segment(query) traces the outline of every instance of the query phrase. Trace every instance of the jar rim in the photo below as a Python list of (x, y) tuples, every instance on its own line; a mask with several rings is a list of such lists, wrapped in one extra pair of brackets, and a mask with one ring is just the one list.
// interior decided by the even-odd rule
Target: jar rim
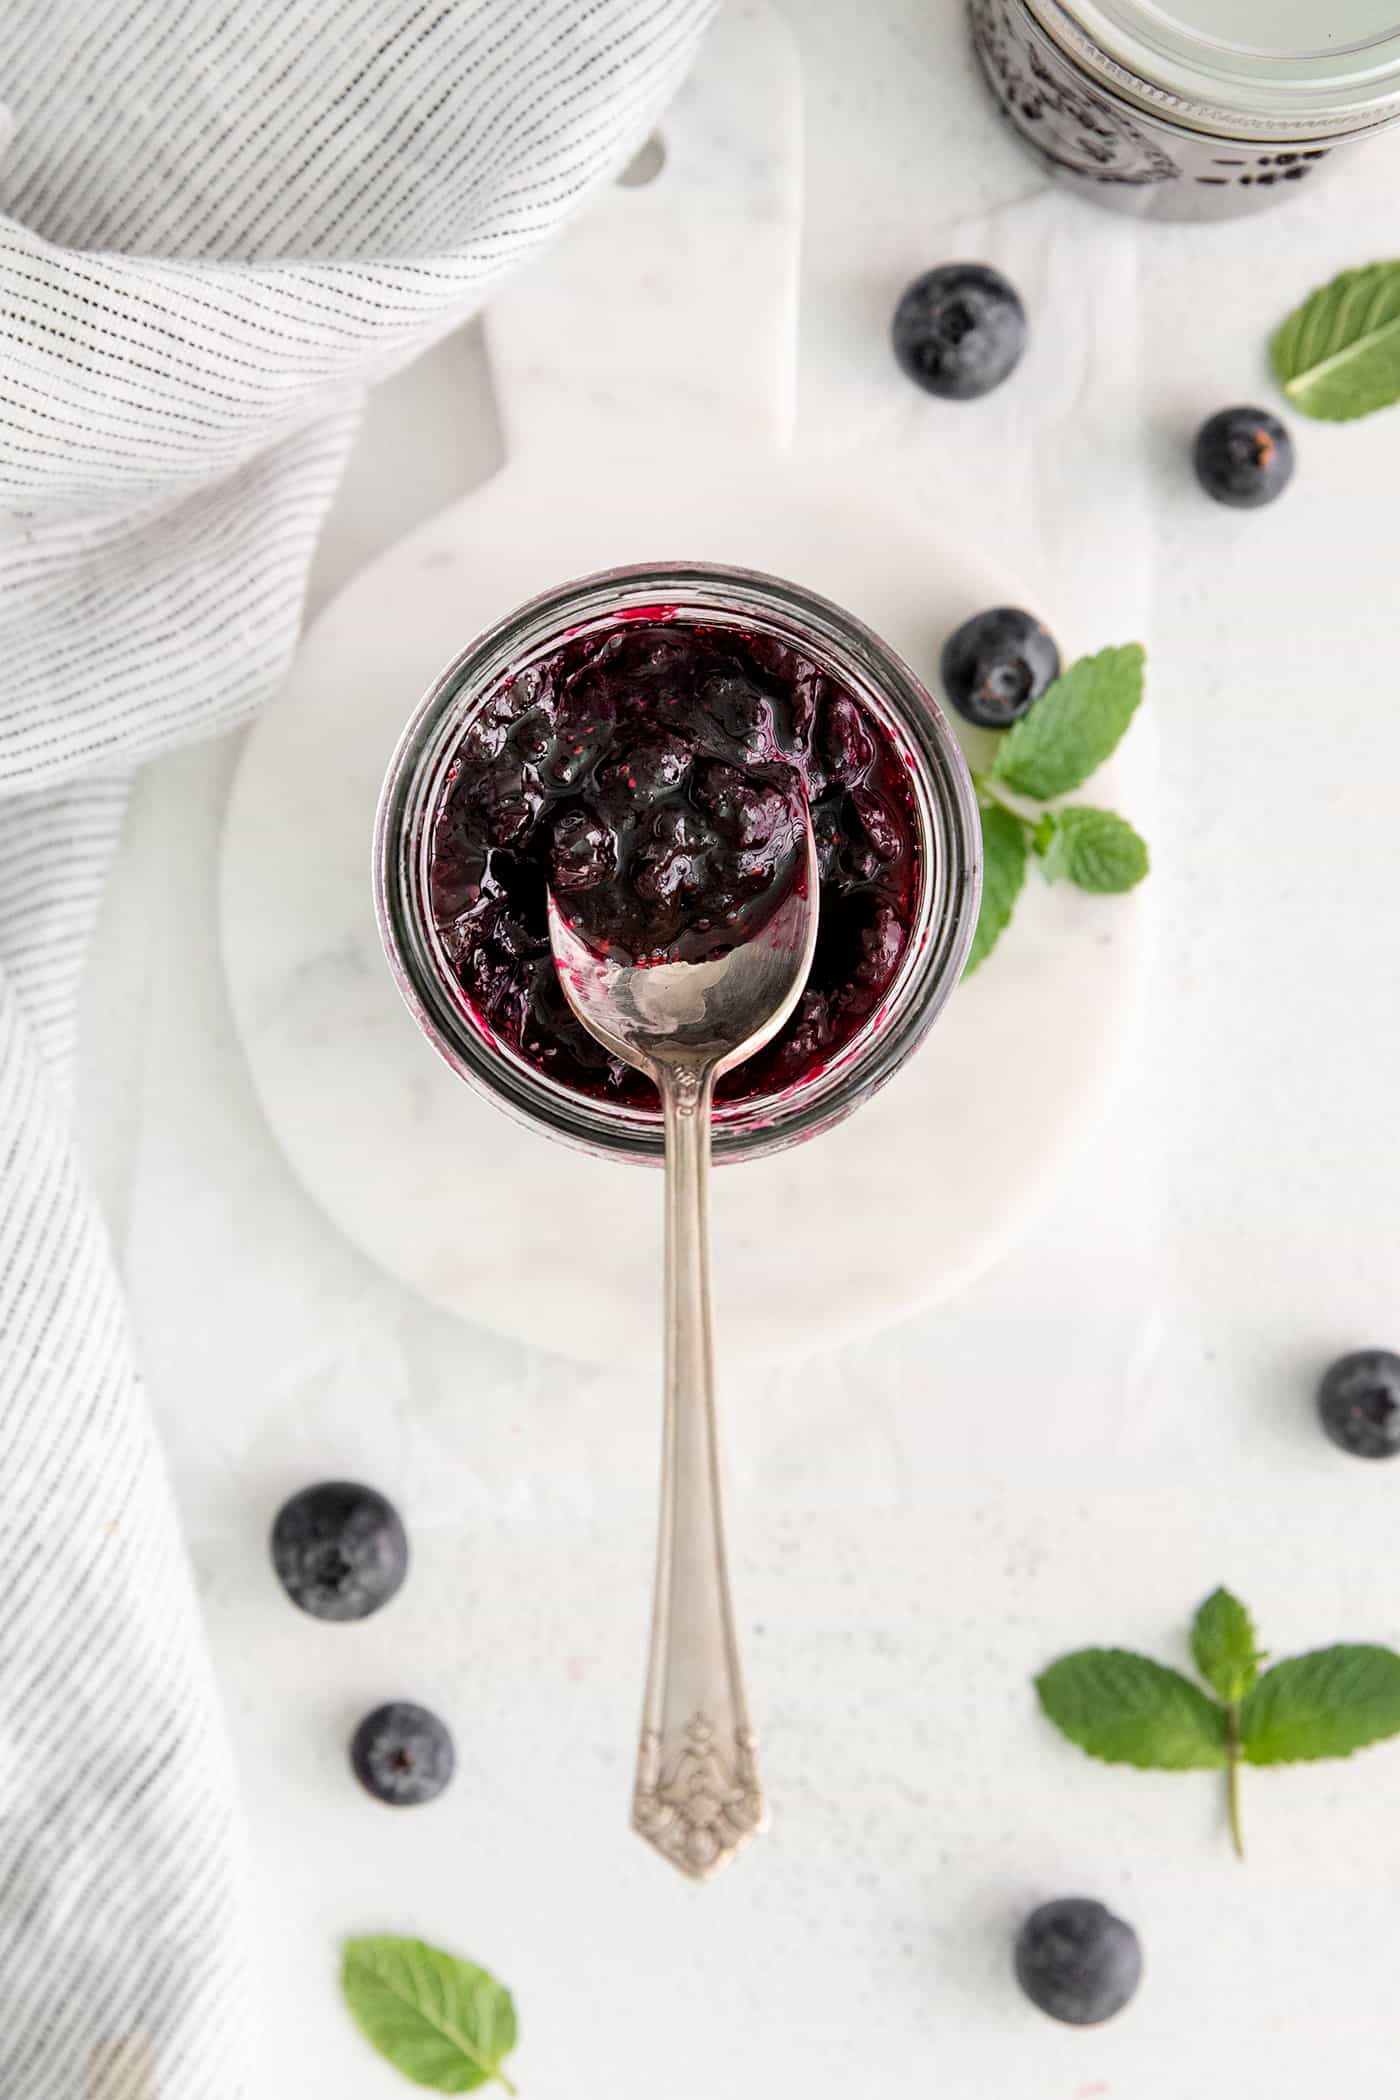
[(1400, 11), (1395, 0), (1384, 0), (1389, 22), (1376, 17), (1347, 43), (1266, 45), (1212, 33), (1183, 17), (1179, 0), (1024, 0), (1035, 20), (1085, 69), (1142, 106), (1166, 111), (1195, 128), (1230, 135), (1230, 127), (1290, 138), (1338, 136), (1380, 124), (1400, 114)]
[(431, 836), (448, 768), (474, 711), (497, 693), (504, 678), (573, 635), (646, 614), (691, 623), (725, 621), (773, 635), (839, 679), (891, 734), (907, 762), (923, 850), (916, 919), (899, 969), (876, 1014), (817, 1074), (777, 1095), (720, 1104), (714, 1131), (715, 1157), (754, 1157), (783, 1148), (840, 1119), (892, 1074), (922, 1038), (962, 972), (975, 930), (981, 878), (980, 822), (968, 768), (945, 715), (906, 662), (852, 614), (803, 586), (757, 571), (703, 561), (632, 564), (571, 580), (525, 603), (473, 639), (441, 672), (410, 717), (389, 763), (376, 818), (373, 871), (376, 915), (388, 962), (404, 1001), (440, 1055), (463, 1077), (517, 1118), (588, 1150), (632, 1158), (660, 1158), (664, 1138), (659, 1113), (585, 1096), (551, 1079), (517, 1053), (493, 1041), (448, 969), (426, 896)]

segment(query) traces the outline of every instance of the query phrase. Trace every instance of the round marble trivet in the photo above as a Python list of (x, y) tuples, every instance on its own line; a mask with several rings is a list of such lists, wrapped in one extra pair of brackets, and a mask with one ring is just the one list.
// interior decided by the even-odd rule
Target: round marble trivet
[[(224, 946), (234, 1009), (261, 1102), (292, 1166), (327, 1213), (380, 1264), (430, 1299), (496, 1331), (589, 1359), (632, 1357), (653, 1343), (659, 1307), (660, 1182), (647, 1170), (591, 1160), (509, 1121), (441, 1064), (400, 1004), (381, 956), (369, 898), (369, 840), (380, 777), (405, 716), (439, 667), (481, 625), (557, 579), (616, 562), (671, 557), (714, 558), (788, 574), (847, 604), (933, 680), (941, 637), (972, 610), (1008, 597), (1007, 582), (851, 484), (778, 458), (748, 464), (737, 457), (702, 468), (679, 461), (515, 468), (390, 551), (326, 610), (307, 636), (289, 685), (250, 736), (229, 809), (223, 872)], [(1142, 920), (1136, 900), (1094, 900), (1031, 876), (1013, 928), (996, 956), (957, 992), (927, 1042), (890, 1086), (844, 1125), (792, 1153), (718, 1174), (714, 1195), (718, 1308), (727, 1353), (825, 1346), (896, 1319), (967, 1282), (1022, 1230), (1054, 1193), (1104, 1096), (1133, 1002)], [(1095, 782), (1095, 800), (1114, 800), (1113, 768)]]

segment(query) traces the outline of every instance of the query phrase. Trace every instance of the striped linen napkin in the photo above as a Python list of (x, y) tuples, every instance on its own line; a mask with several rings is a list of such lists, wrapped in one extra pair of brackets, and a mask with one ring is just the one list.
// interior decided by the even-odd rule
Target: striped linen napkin
[(143, 758), (241, 723), (278, 682), (295, 641), (307, 563), (367, 388), (479, 305), (635, 148), (690, 61), (713, 0), (6, 0), (0, 27), (0, 408), (0, 2096), (12, 2100), (242, 2100), (256, 2085), (233, 1787), (186, 1565), (104, 1235), (75, 1161), (67, 1102), (78, 975), (133, 769)]

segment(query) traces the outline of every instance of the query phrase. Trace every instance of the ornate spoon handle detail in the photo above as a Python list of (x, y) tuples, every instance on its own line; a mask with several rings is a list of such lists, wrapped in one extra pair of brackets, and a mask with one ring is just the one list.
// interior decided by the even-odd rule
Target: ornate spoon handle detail
[(733, 1621), (724, 1538), (714, 1393), (709, 1241), (710, 1119), (714, 1072), (672, 1067), (661, 1078), (666, 1130), (666, 1292), (665, 1422), (654, 1612), (633, 1816), (637, 1831), (683, 1871), (700, 1880), (718, 1872), (767, 1822)]

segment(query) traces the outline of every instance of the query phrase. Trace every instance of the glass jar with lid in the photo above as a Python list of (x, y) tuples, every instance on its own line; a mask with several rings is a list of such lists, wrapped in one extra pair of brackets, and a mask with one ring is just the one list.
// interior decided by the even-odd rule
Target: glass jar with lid
[(1055, 179), (1107, 208), (1147, 218), (1212, 220), (1259, 210), (1295, 193), (1342, 150), (1351, 150), (1400, 115), (1400, 0), (1093, 0), (970, 0), (974, 42), (995, 97), (1021, 140)]

